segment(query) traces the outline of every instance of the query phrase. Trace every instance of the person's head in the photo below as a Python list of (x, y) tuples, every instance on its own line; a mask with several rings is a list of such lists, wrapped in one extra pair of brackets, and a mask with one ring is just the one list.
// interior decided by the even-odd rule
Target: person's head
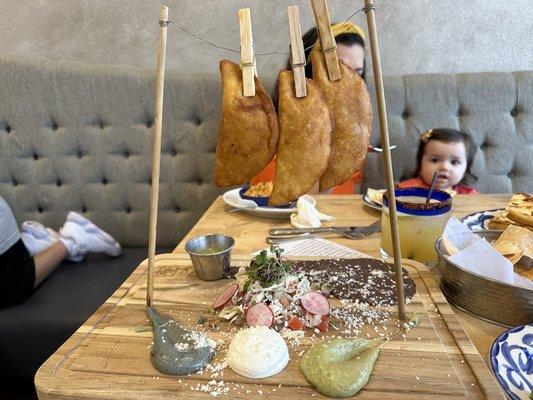
[(475, 155), (475, 147), (470, 136), (463, 132), (451, 129), (441, 129), (427, 130), (421, 134), (417, 155), (417, 164), (416, 171), (414, 176), (420, 178), (428, 184), (430, 184), (434, 173), (437, 173), (436, 187), (439, 189), (447, 189), (459, 183), (468, 184), (474, 183), (477, 179), (470, 171), (471, 166)]
[[(332, 29), (337, 45), (337, 52), (339, 59), (365, 79), (366, 65), (364, 53), (365, 43), (364, 33), (361, 28), (351, 22), (332, 24)], [(302, 36), (303, 45), (307, 62), (305, 68), (305, 73), (307, 78), (312, 78), (312, 66), (309, 61), (311, 52), (316, 51), (320, 49), (320, 43), (317, 29), (313, 28)]]

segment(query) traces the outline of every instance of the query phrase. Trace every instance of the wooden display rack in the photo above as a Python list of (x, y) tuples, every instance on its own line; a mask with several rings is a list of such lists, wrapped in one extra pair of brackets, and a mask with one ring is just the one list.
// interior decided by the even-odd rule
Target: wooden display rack
[[(371, 46), (381, 139), (385, 168), (391, 232), (393, 250), (398, 306), (398, 315), (400, 320), (406, 320), (402, 271), (402, 264), (396, 208), (394, 184), (386, 110), (376, 25), (375, 21), (373, 0), (364, 0)], [(155, 120), (153, 128), (153, 155), (150, 218), (147, 288), (146, 306), (153, 305), (153, 284), (156, 240), (160, 163), (164, 78), (168, 17), (168, 7), (161, 6), (160, 23), (155, 109)], [(326, 0), (311, 0), (313, 10), (319, 31), (322, 50), (325, 57), (330, 81), (340, 79), (340, 72), (334, 39)], [(241, 9), (238, 14), (241, 37), (241, 66), (243, 73), (243, 96), (253, 96), (255, 92), (254, 75), (256, 71), (249, 9)], [(291, 42), (291, 57), (295, 75), (295, 81), (297, 97), (302, 97), (306, 95), (303, 55), (303, 46), (296, 36), (301, 37), (298, 7), (288, 7), (288, 13)]]

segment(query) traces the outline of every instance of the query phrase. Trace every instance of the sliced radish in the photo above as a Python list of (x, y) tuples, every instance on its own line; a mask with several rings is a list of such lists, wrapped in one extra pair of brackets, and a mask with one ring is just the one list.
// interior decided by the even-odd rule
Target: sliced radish
[(330, 307), (329, 302), (326, 297), (321, 294), (317, 292), (308, 292), (300, 298), (302, 307), (308, 312), (312, 314), (319, 315), (327, 315), (330, 311)]
[(323, 315), (320, 324), (319, 323), (318, 328), (321, 332), (326, 333), (328, 332), (329, 328), (329, 315)]
[(305, 330), (305, 325), (304, 321), (300, 318), (296, 317), (293, 317), (288, 324), (288, 327), (292, 330), (294, 331), (299, 330)]
[(218, 310), (222, 308), (231, 301), (232, 298), (237, 291), (239, 287), (237, 283), (230, 285), (226, 290), (217, 297), (212, 306), (214, 310)]
[(274, 315), (272, 311), (266, 304), (262, 303), (257, 303), (249, 308), (246, 313), (245, 319), (248, 326), (264, 326), (271, 327), (274, 321)]

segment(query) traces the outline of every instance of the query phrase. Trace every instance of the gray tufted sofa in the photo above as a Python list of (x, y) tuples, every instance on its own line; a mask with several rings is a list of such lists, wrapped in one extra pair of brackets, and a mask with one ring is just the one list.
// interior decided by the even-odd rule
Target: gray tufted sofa
[[(116, 261), (94, 256), (82, 265), (63, 265), (43, 283), (34, 296), (21, 305), (0, 311), (0, 376), (31, 379), (36, 369), (120, 284), (146, 255), (151, 167), (151, 131), (153, 116), (154, 72), (130, 68), (96, 66), (0, 56), (0, 193), (12, 207), (18, 222), (33, 219), (57, 229), (61, 226), (69, 209), (82, 213), (116, 237), (125, 248), (125, 255)], [(391, 142), (399, 146), (393, 153), (395, 178), (409, 178), (414, 171), (416, 146), (420, 132), (431, 127), (453, 127), (470, 132), (478, 148), (473, 171), (479, 178), (478, 189), (483, 192), (533, 191), (533, 71), (526, 72), (404, 76), (387, 77), (385, 81)], [(158, 234), (158, 247), (174, 247), (221, 191), (212, 182), (221, 93), (218, 75), (186, 74), (168, 71), (166, 76)], [(365, 163), (363, 187), (384, 187), (380, 156), (370, 153)], [(379, 145), (379, 136), (375, 128), (372, 144)]]
[[(417, 145), (420, 133), (431, 128), (442, 127), (458, 129), (469, 133), (478, 149), (474, 161), (472, 171), (478, 178), (476, 188), (482, 193), (492, 193), (533, 192), (533, 71), (507, 73), (440, 74), (385, 77), (385, 84), (390, 141), (399, 147), (392, 152), (395, 180), (411, 178), (415, 170)], [(369, 154), (365, 162), (363, 187), (384, 187), (383, 178), (384, 174), (379, 154)], [(375, 123), (372, 144), (379, 144), (379, 134)]]

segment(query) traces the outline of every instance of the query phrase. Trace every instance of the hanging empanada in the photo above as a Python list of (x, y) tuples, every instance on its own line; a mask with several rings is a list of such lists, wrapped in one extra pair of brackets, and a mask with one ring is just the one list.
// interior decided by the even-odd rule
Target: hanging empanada
[(372, 127), (372, 111), (370, 97), (364, 81), (356, 72), (340, 61), (341, 79), (336, 81), (329, 81), (324, 55), (320, 52), (314, 52), (311, 56), (313, 75), (313, 79), (321, 89), (332, 114), (335, 124), (332, 135), (331, 153), (327, 169), (320, 179), (320, 191), (327, 190), (348, 180), (361, 166), (366, 154)]
[(280, 134), (276, 159), (276, 172), (273, 190), (269, 200), (269, 205), (282, 205), (298, 199), (298, 197), (308, 192), (323, 174), (326, 168), (330, 152), (331, 133), (333, 128), (333, 119), (324, 97), (318, 85), (311, 80), (307, 80), (307, 97), (296, 98), (294, 82), (294, 77), (292, 71), (280, 71), (279, 76), (279, 107), (278, 114)]
[(274, 156), (279, 135), (279, 131), (276, 113), (272, 101), (257, 78), (255, 80), (256, 94), (252, 97), (243, 97), (242, 73), (239, 65), (228, 60), (221, 60), (220, 65), (222, 84), (222, 109), (216, 151), (215, 184), (220, 187), (227, 187), (245, 184), (266, 166)]

